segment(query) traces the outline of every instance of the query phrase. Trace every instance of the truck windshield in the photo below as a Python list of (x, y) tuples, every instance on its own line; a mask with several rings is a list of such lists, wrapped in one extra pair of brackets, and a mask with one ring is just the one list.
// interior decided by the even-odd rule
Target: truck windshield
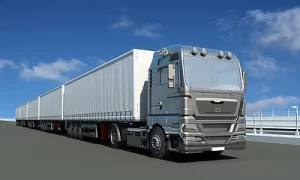
[(242, 89), (242, 82), (239, 62), (237, 61), (223, 60), (215, 59), (201, 58), (197, 57), (185, 56), (184, 59), (185, 78), (187, 86), (198, 89), (209, 90), (220, 90), (241, 91)]

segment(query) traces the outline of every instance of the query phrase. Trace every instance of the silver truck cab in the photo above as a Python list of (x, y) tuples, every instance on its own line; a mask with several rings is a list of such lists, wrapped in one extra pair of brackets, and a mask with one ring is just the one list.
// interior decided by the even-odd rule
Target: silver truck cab
[(246, 146), (246, 133), (245, 102), (244, 97), (246, 90), (246, 73), (241, 67), (238, 59), (232, 52), (198, 47), (179, 45), (172, 45), (154, 53), (153, 61), (149, 69), (148, 94), (148, 117), (147, 122), (149, 137), (149, 147), (153, 156), (160, 158), (164, 157), (169, 151), (173, 151), (183, 153), (193, 153), (206, 152), (220, 155), (224, 150), (237, 149), (244, 149)]

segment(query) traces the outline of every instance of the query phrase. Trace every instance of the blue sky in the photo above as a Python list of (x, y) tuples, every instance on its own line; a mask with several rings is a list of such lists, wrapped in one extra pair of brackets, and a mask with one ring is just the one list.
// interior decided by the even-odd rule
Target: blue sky
[(300, 61), (300, 10), (297, 6), (297, 1), (275, 1), (269, 2), (255, 1), (243, 2), (235, 0), (221, 1), (210, 0), (205, 3), (196, 0), (182, 1), (158, 1), (154, 0), (145, 2), (139, 1), (108, 1), (104, 3), (94, 0), (89, 1), (67, 0), (55, 0), (44, 2), (35, 0), (19, 1), (0, 0), (0, 117), (13, 117), (15, 108), (19, 105), (97, 66), (106, 61), (134, 48), (156, 50), (172, 44), (184, 44), (232, 51), (238, 56), (244, 69), (248, 71), (248, 79), (247, 106), (249, 111), (278, 109), (285, 110), (292, 105), (300, 104), (299, 88), (300, 84), (299, 73)]

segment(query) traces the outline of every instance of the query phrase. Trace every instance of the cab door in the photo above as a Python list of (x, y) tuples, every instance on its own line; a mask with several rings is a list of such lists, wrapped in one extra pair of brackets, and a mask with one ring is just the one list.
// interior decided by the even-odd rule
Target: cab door
[(179, 113), (180, 105), (180, 101), (179, 96), (177, 96), (178, 92), (178, 88), (180, 85), (180, 63), (178, 58), (172, 58), (172, 56), (168, 56), (160, 59), (156, 69), (152, 71), (153, 81), (155, 77), (155, 85), (153, 82), (151, 89), (151, 106), (152, 104), (151, 113), (153, 115), (170, 115)]

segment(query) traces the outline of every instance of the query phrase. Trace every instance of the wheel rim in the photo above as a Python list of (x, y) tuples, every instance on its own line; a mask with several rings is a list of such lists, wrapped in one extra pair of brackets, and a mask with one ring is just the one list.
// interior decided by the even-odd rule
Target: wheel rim
[(78, 135), (78, 138), (81, 139), (82, 137), (81, 129), (80, 125), (77, 129), (78, 134), (77, 132)]
[(159, 153), (161, 146), (161, 138), (158, 134), (154, 134), (151, 139), (151, 145), (155, 153)]
[(74, 127), (72, 126), (70, 126), (70, 137), (74, 137), (74, 129), (73, 131)]
[(73, 129), (73, 135), (75, 139), (78, 137), (78, 129), (76, 124)]
[(117, 140), (117, 133), (115, 128), (113, 127), (112, 127), (110, 135), (110, 138), (111, 144), (115, 144)]
[(71, 127), (68, 127), (67, 131), (68, 129), (68, 135), (71, 136)]

